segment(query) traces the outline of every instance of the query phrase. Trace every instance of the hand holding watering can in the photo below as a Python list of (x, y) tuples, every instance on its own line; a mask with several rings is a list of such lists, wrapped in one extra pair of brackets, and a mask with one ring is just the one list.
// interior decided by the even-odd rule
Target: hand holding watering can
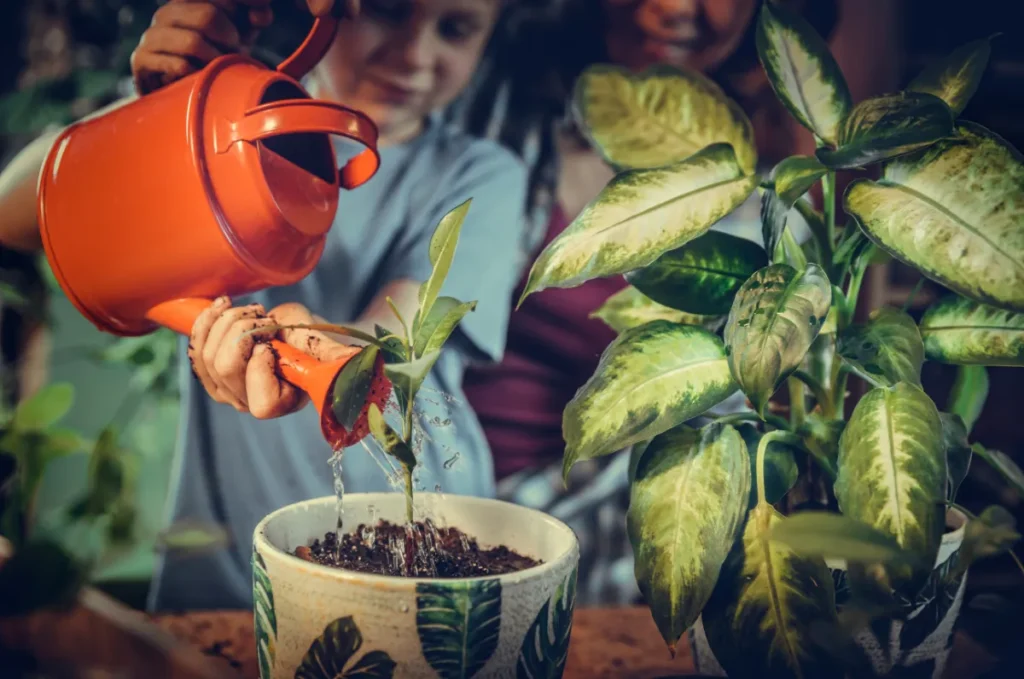
[[(349, 432), (341, 428), (330, 411), (333, 384), (341, 368), (361, 350), (309, 336), (249, 335), (242, 347), (249, 355), (208, 356), (228, 333), (277, 324), (309, 323), (313, 320), (305, 309), (290, 304), (266, 314), (255, 308), (227, 311), (229, 297), (302, 280), (317, 264), (337, 210), (339, 188), (355, 188), (373, 176), (379, 163), (376, 127), (365, 115), (335, 103), (312, 99), (298, 80), (320, 60), (334, 38), (339, 18), (358, 9), (352, 0), (305, 0), (317, 18), (303, 45), (274, 71), (240, 53), (271, 17), (268, 0), (171, 1), (161, 8), (132, 58), (133, 75), (144, 96), (99, 116), (70, 125), (55, 141), (40, 173), (37, 215), (44, 247), (55, 276), (78, 310), (101, 330), (122, 336), (141, 335), (163, 326), (190, 336), (202, 353), (189, 349), (198, 374), (214, 398), (267, 418), (300, 407), (307, 393), (321, 414), (322, 432), (332, 445), (351, 445), (366, 435), (365, 416)], [(343, 136), (367, 148), (338, 169), (329, 135)], [(371, 393), (377, 401), (390, 390), (379, 365)], [(246, 394), (262, 394), (263, 403), (246, 402)], [(223, 364), (240, 360), (242, 367)]]

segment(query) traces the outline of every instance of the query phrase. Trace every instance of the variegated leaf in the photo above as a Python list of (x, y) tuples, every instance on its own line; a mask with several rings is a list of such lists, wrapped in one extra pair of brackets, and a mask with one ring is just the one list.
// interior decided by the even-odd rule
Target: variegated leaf
[(838, 128), (853, 104), (845, 78), (825, 42), (809, 23), (793, 11), (765, 2), (756, 29), (756, 42), (758, 54), (773, 89), (781, 101), (800, 123), (827, 142), (833, 143), (838, 139)]
[(566, 443), (562, 472), (566, 476), (575, 462), (613, 453), (634, 443), (648, 439), (705, 412), (736, 391), (736, 384), (730, 374), (724, 346), (718, 337), (701, 328), (658, 320), (624, 332), (605, 349), (595, 373), (568, 404), (563, 415), (563, 433)]
[(660, 168), (626, 171), (617, 175), (562, 233), (543, 250), (533, 265), (522, 298), (549, 287), (572, 288), (592, 279), (623, 273), (646, 266), (668, 251), (679, 247), (702, 235), (715, 223), (745, 200), (757, 183), (756, 177), (743, 175), (731, 147), (724, 144), (716, 144), (681, 162)]
[(917, 325), (907, 313), (895, 308), (883, 307), (872, 312), (866, 324), (850, 326), (840, 335), (838, 349), (841, 356), (856, 372), (884, 386), (889, 386), (902, 381), (920, 385), (921, 370), (924, 360), (924, 345)]
[(868, 564), (911, 561), (916, 557), (908, 553), (890, 536), (865, 523), (837, 513), (822, 511), (800, 511), (774, 525), (770, 538), (786, 545), (800, 555)]
[(991, 55), (991, 38), (985, 38), (967, 43), (959, 47), (945, 58), (934, 62), (919, 74), (908, 86), (908, 90), (927, 93), (943, 99), (955, 116), (960, 114), (976, 91)]
[(696, 620), (715, 587), (720, 569), (736, 538), (746, 507), (751, 480), (746, 446), (737, 431), (730, 426), (712, 423), (699, 431), (682, 425), (654, 438), (639, 461), (632, 486), (627, 521), (627, 531), (634, 550), (636, 579), (660, 632), (672, 649), (680, 637)]
[(649, 265), (626, 274), (625, 278), (643, 294), (661, 304), (693, 314), (720, 316), (729, 312), (735, 294), (751, 274), (769, 264), (764, 249), (752, 241), (716, 231), (710, 231), (680, 248), (667, 252)]
[(944, 363), (992, 366), (1024, 366), (1024, 313), (1015, 313), (956, 296), (950, 296), (936, 303), (922, 317), (920, 328), (928, 360)]
[(633, 169), (658, 167), (684, 160), (711, 144), (724, 143), (732, 146), (744, 174), (753, 174), (756, 166), (756, 150), (751, 123), (739, 105), (724, 94), (717, 84), (696, 71), (681, 71), (666, 65), (655, 65), (635, 76), (624, 67), (600, 64), (588, 67), (577, 80), (574, 95), (574, 114), (584, 133), (609, 164), (618, 169)]
[(960, 123), (958, 139), (939, 142), (932, 147), (887, 164), (881, 181), (855, 180), (846, 191), (845, 208), (877, 245), (936, 281), (969, 298), (1016, 311), (1024, 311), (1024, 158), (1004, 140), (976, 124)]
[(818, 265), (810, 264), (801, 272), (785, 264), (774, 264), (758, 271), (743, 285), (735, 299), (726, 324), (724, 335), (732, 374), (759, 414), (763, 414), (766, 404), (783, 380), (799, 366), (826, 319), (832, 299), (832, 288), (825, 273)]
[(989, 381), (987, 369), (983, 366), (973, 365), (959, 365), (957, 369), (957, 375), (947, 403), (947, 410), (961, 418), (969, 435), (981, 413), (989, 391)]
[(714, 331), (724, 322), (724, 317), (696, 315), (676, 310), (657, 303), (644, 295), (634, 287), (628, 286), (607, 299), (601, 307), (589, 315), (593, 318), (598, 318), (614, 330), (620, 333), (628, 329), (659, 319), (687, 325), (698, 325)]
[[(880, 387), (872, 390), (859, 401), (841, 437), (835, 493), (844, 516), (864, 522), (895, 538), (901, 547), (917, 555), (921, 564), (933, 565), (944, 525), (942, 506), (946, 496), (947, 477), (941, 421), (935, 405), (920, 387), (904, 382), (891, 387)], [(906, 581), (922, 574), (901, 569), (892, 573), (894, 583)]]
[(816, 152), (817, 158), (825, 165), (833, 169), (859, 168), (912, 152), (954, 135), (954, 116), (942, 100), (927, 93), (907, 92), (869, 99), (858, 104), (843, 122), (837, 149), (820, 148)]
[(762, 233), (766, 251), (773, 256), (785, 230), (788, 212), (801, 197), (822, 177), (827, 173), (827, 169), (815, 158), (807, 156), (792, 156), (780, 162), (771, 173), (772, 187), (765, 189), (761, 203)]
[(834, 586), (824, 559), (817, 557), (801, 557), (784, 544), (770, 539), (773, 528), (782, 520), (782, 515), (766, 503), (760, 503), (749, 513), (741, 541), (736, 544), (726, 561), (713, 594), (702, 614), (702, 620), (711, 649), (730, 677), (757, 677), (767, 679), (829, 679), (842, 676), (840, 668), (813, 637), (818, 626), (834, 626), (837, 621)]

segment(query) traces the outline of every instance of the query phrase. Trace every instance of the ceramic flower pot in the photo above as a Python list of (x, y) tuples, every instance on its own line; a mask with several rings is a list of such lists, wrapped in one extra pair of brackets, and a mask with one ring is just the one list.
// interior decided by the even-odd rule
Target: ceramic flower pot
[[(424, 677), (560, 677), (566, 659), (574, 605), (579, 550), (576, 536), (566, 525), (543, 513), (502, 501), (422, 492), (416, 496), (416, 516), (461, 529), (484, 547), (503, 545), (543, 562), (536, 567), (500, 576), (457, 579), (415, 579), (364, 574), (322, 566), (293, 557), (290, 552), (333, 529), (337, 520), (336, 499), (327, 497), (287, 506), (265, 517), (254, 532), (253, 570), (255, 630), (262, 679), (331, 679), (345, 675), (378, 679)], [(345, 524), (353, 529), (361, 523), (403, 522), (406, 498), (400, 493), (347, 494), (343, 500)]]
[[(912, 671), (914, 677), (941, 679), (952, 646), (954, 628), (964, 595), (966, 572), (948, 583), (945, 577), (956, 564), (964, 536), (966, 517), (958, 511), (948, 510), (947, 515), (947, 531), (943, 537), (931, 576), (914, 601), (904, 601), (903, 605), (908, 613), (905, 621), (887, 619), (878, 621), (856, 635), (855, 640), (871, 663), (877, 677), (903, 676), (902, 671)], [(722, 677), (727, 676), (710, 647), (700, 617), (688, 633), (697, 669), (704, 674)], [(835, 586), (837, 608), (841, 608), (849, 598), (844, 561), (828, 561)]]

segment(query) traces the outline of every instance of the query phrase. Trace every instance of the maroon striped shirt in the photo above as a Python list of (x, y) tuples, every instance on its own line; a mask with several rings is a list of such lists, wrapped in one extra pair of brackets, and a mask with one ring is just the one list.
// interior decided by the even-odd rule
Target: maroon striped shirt
[[(504, 359), (499, 365), (473, 367), (464, 378), (464, 390), (481, 423), (493, 453), (497, 478), (501, 479), (520, 470), (549, 464), (560, 459), (564, 450), (561, 425), (563, 410), (578, 390), (593, 374), (602, 352), (617, 334), (601, 321), (588, 316), (627, 284), (621, 276), (611, 278), (594, 280), (571, 289), (548, 289), (532, 295), (511, 315)], [(568, 226), (569, 221), (557, 206), (551, 216), (543, 246), (549, 243)], [(517, 301), (525, 283), (525, 276), (514, 293)]]

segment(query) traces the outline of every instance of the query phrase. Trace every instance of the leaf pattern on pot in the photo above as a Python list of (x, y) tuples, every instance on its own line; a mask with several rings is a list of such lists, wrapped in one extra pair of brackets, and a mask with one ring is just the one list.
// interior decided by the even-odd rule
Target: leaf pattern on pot
[(323, 633), (311, 644), (295, 673), (294, 679), (392, 679), (396, 664), (385, 651), (370, 651), (349, 665), (363, 644), (362, 635), (352, 616), (337, 618), (325, 628)]
[(498, 644), (501, 618), (501, 585), (499, 579), (440, 583), (422, 583), (417, 585), (417, 606), (416, 623), (423, 654), (428, 663), (442, 679), (469, 679), (481, 670), (496, 650)]
[(547, 603), (546, 601), (528, 631), (520, 650), (517, 662), (517, 679), (561, 679), (567, 657), (571, 633), (578, 572), (575, 568)]
[(254, 607), (254, 616), (257, 651), (261, 679), (271, 679), (276, 647), (277, 629), (272, 585), (266, 570), (265, 562), (259, 552), (254, 549), (252, 559)]

